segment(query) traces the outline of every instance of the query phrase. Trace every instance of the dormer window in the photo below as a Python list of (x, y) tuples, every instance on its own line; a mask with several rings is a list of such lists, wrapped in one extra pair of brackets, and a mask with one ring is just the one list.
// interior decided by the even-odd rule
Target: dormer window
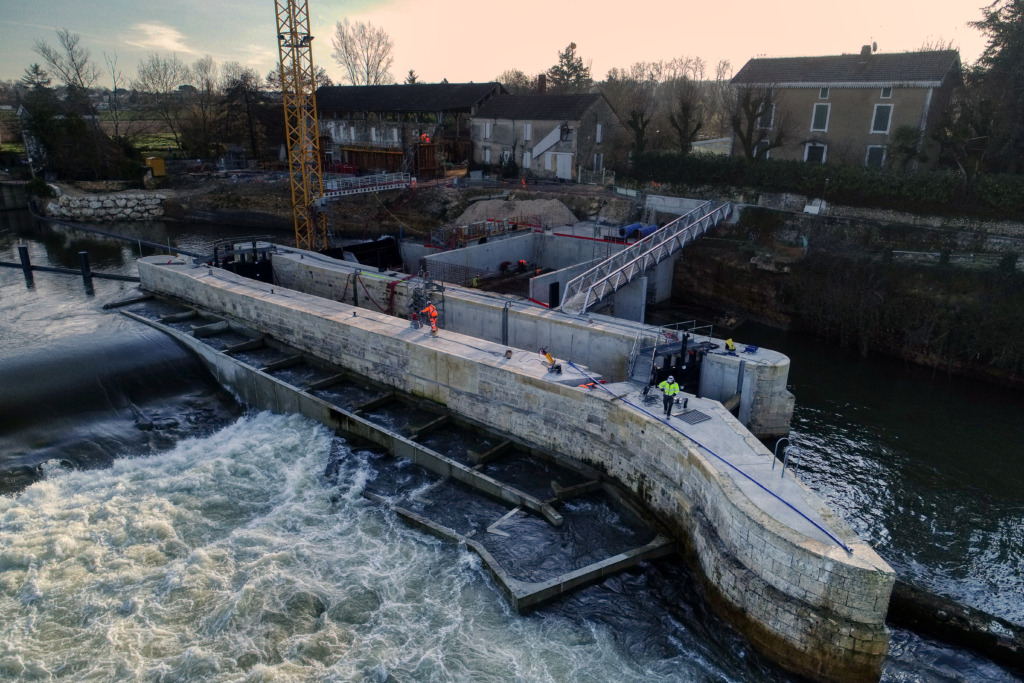
[(819, 99), (828, 99), (829, 95), (829, 88), (827, 87), (821, 87), (819, 93)]
[(885, 87), (881, 89), (881, 99), (887, 99), (891, 98), (892, 94), (892, 87)]

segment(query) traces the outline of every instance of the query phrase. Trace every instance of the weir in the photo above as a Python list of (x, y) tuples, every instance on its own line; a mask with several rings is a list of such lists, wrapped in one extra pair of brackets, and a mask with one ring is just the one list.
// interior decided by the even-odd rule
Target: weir
[[(499, 529), (509, 518), (523, 510), (538, 514), (555, 527), (561, 527), (564, 519), (551, 505), (602, 490), (628, 508), (617, 490), (601, 480), (600, 473), (581, 467), (578, 471), (589, 479), (586, 483), (564, 488), (552, 480), (553, 496), (543, 501), (513, 486), (480, 472), (486, 463), (508, 454), (514, 443), (506, 440), (482, 455), (466, 453), (477, 464), (471, 468), (418, 442), (451, 421), (460, 429), (479, 429), (446, 413), (422, 425), (405, 427), (409, 437), (376, 423), (367, 416), (392, 403), (403, 402), (402, 412), (428, 407), (376, 385), (377, 397), (364, 379), (309, 358), (253, 330), (194, 308), (154, 319), (125, 309), (122, 314), (167, 333), (195, 353), (218, 381), (252, 407), (273, 412), (296, 412), (327, 425), (348, 437), (357, 436), (387, 449), (393, 455), (406, 458), (441, 477), (428, 489), (409, 496), (406, 505), (427, 508), (433, 502), (424, 498), (428, 492), (456, 480), (481, 494), (515, 507), (487, 528), (486, 533), (508, 537), (510, 532)], [(532, 608), (589, 583), (648, 560), (666, 556), (674, 551), (673, 543), (659, 532), (649, 542), (541, 581), (522, 580), (492, 554), (485, 543), (473, 539), (475, 531), (465, 534), (431, 519), (430, 509), (413, 510), (395, 503), (403, 497), (400, 491), (386, 497), (365, 490), (363, 496), (394, 511), (409, 523), (443, 539), (465, 545), (478, 554), (516, 610)], [(141, 303), (136, 297), (124, 303), (129, 306)], [(340, 384), (347, 384), (348, 392), (337, 391)], [(558, 461), (556, 455), (537, 453)], [(251, 338), (237, 344), (239, 336)]]
[[(715, 398), (691, 398), (689, 407), (707, 417), (692, 424), (673, 418), (671, 425), (626, 403), (639, 405), (638, 384), (627, 382), (625, 362), (608, 373), (576, 354), (556, 352), (558, 358), (570, 358), (583, 372), (609, 374), (608, 392), (584, 388), (567, 363), (563, 375), (551, 377), (529, 346), (493, 343), (488, 337), (503, 329), (497, 310), (487, 334), (476, 337), (445, 330), (438, 339), (397, 317), (298, 291), (298, 282), (338, 272), (329, 260), (294, 252), (274, 257), (275, 286), (165, 257), (139, 260), (142, 288), (186, 303), (286, 344), (302, 353), (395, 390), (443, 406), (454, 417), (598, 471), (639, 498), (701, 576), (711, 604), (761, 651), (785, 668), (821, 681), (877, 681), (889, 642), (884, 621), (895, 574), (882, 559), (792, 474), (780, 477), (769, 451)], [(521, 320), (552, 336), (558, 331), (573, 350), (577, 331), (590, 358), (600, 358), (599, 349), (624, 346), (626, 359), (637, 335), (611, 323), (545, 317), (558, 312), (522, 310)], [(310, 411), (315, 420), (361, 429), (359, 415), (332, 414), (330, 405), (304, 393), (299, 400), (273, 386), (268, 389), (282, 412)], [(360, 272), (337, 279), (321, 279), (319, 286), (332, 289), (343, 281), (364, 293), (381, 311), (398, 309), (396, 277), (371, 289)], [(767, 382), (784, 381), (789, 359), (777, 354), (748, 365), (738, 385), (756, 397), (763, 368)], [(743, 359), (709, 355), (737, 366), (732, 383), (721, 382), (732, 395)], [(412, 441), (391, 440), (396, 453), (418, 452)], [(489, 313), (492, 305), (467, 295), (463, 301)], [(761, 390), (760, 398), (786, 399), (778, 392)]]

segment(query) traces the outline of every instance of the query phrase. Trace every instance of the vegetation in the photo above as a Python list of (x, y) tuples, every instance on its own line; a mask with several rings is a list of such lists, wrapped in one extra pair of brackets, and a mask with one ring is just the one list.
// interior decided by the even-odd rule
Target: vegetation
[(969, 180), (952, 169), (910, 172), (893, 169), (878, 169), (859, 166), (834, 166), (768, 159), (757, 163), (749, 163), (742, 158), (711, 155), (683, 155), (676, 153), (648, 153), (635, 156), (632, 176), (642, 182), (668, 183), (690, 188), (711, 186), (727, 190), (734, 188), (754, 188), (782, 192), (793, 192), (845, 204), (923, 212), (979, 212), (997, 216), (1019, 217), (1024, 208), (1024, 176), (988, 175)]

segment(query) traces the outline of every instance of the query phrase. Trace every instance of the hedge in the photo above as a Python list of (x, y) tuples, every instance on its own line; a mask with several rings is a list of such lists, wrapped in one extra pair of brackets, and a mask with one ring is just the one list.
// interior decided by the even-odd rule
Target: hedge
[(907, 172), (890, 169), (875, 169), (858, 166), (835, 166), (769, 159), (752, 163), (736, 157), (699, 154), (681, 155), (677, 153), (653, 152), (635, 156), (631, 176), (642, 182), (657, 182), (688, 186), (705, 186), (752, 187), (770, 191), (793, 192), (842, 204), (923, 212), (951, 212), (980, 213), (1019, 218), (1024, 209), (1024, 177), (1012, 175), (982, 175), (973, 183), (966, 183), (960, 174), (949, 170)]

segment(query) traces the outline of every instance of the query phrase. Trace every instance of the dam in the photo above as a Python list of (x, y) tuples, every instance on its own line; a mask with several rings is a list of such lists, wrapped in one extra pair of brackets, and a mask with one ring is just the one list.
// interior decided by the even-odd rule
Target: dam
[[(766, 349), (744, 349), (736, 355), (722, 353), (723, 342), (692, 328), (656, 329), (603, 315), (573, 316), (541, 307), (516, 304), (487, 293), (366, 267), (311, 252), (273, 248), (262, 250), (260, 266), (272, 272), (272, 283), (166, 256), (146, 257), (138, 262), (142, 290), (184, 307), (181, 322), (200, 317), (187, 333), (196, 340), (224, 334), (240, 335), (229, 346), (241, 353), (246, 345), (285, 345), (297, 354), (255, 367), (222, 353), (205, 359), (220, 383), (251, 405), (277, 412), (298, 412), (334, 428), (372, 436), (357, 414), (314, 395), (318, 383), (346, 373), (444, 411), (436, 420), (449, 420), (493, 434), (517, 447), (583, 471), (552, 488), (552, 496), (513, 490), (482, 477), (471, 459), (465, 463), (439, 462), (412, 441), (391, 439), (385, 447), (435, 472), (509, 503), (516, 514), (531, 514), (558, 528), (560, 495), (567, 500), (588, 487), (602, 487), (610, 497), (636, 501), (652, 522), (644, 543), (613, 548), (575, 577), (559, 575), (555, 593), (607, 570), (665, 552), (661, 532), (700, 577), (711, 606), (763, 653), (784, 668), (821, 681), (877, 681), (890, 639), (884, 620), (895, 576), (893, 570), (756, 438), (786, 434), (795, 399), (785, 390), (789, 359)], [(689, 371), (698, 358), (702, 369), (684, 391), (688, 406), (667, 422), (646, 408), (643, 387), (655, 372)], [(336, 374), (291, 390), (260, 378), (301, 354)], [(438, 338), (407, 318), (426, 299), (443, 310), (444, 324)], [(469, 536), (403, 506), (409, 520), (458, 542), (475, 543)], [(514, 606), (522, 607), (544, 588), (503, 582)], [(540, 346), (554, 354), (561, 374), (541, 362)]]

